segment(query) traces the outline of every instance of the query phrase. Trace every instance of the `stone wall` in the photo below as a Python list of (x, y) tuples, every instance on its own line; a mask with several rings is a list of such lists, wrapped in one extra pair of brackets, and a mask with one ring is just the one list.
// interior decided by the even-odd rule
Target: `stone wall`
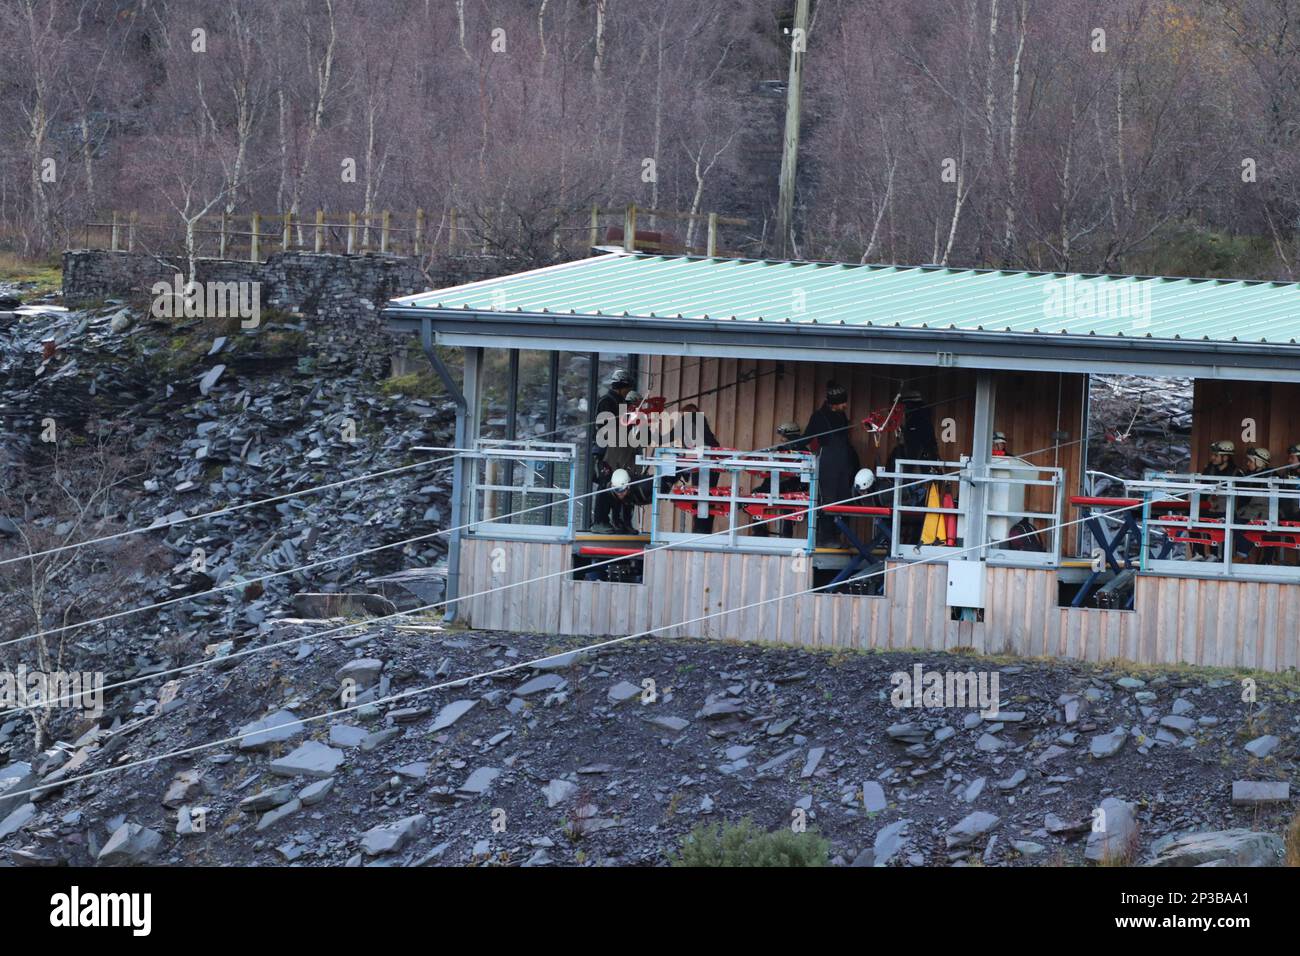
[[(195, 279), (200, 282), (260, 282), (261, 308), (298, 312), (316, 319), (349, 321), (376, 316), (388, 298), (458, 284), (502, 274), (497, 262), (480, 256), (436, 259), (425, 272), (423, 260), (377, 254), (351, 255), (292, 252), (275, 254), (262, 263), (200, 258), (195, 263)], [(63, 257), (64, 302), (71, 308), (106, 298), (148, 300), (155, 282), (174, 283), (176, 274), (186, 272), (185, 260), (130, 252), (99, 250), (68, 250)]]

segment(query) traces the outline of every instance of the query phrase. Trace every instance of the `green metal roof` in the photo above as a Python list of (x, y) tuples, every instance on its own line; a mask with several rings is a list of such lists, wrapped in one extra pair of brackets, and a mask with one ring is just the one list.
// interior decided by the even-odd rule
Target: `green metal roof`
[(390, 304), (403, 309), (563, 315), (703, 319), (888, 328), (1138, 337), (1189, 341), (1294, 344), (1300, 336), (1300, 283), (1047, 273), (612, 253), (550, 267), (397, 299)]

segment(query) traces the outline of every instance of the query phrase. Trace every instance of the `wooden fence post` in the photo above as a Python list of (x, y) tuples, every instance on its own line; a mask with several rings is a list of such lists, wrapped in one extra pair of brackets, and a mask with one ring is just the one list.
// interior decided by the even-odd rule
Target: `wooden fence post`
[(590, 216), (589, 246), (593, 248), (599, 244), (599, 207), (596, 203), (592, 205)]
[(289, 211), (284, 214), (283, 220), (282, 241), (282, 252), (289, 252), (292, 240), (291, 230), (292, 224), (292, 211)]
[(636, 205), (633, 203), (628, 205), (625, 213), (624, 236), (624, 251), (629, 252), (635, 251), (635, 240), (636, 222), (637, 214)]
[(715, 211), (708, 214), (707, 249), (707, 254), (710, 258), (716, 256), (717, 246), (717, 237), (718, 215)]
[(383, 210), (381, 220), (380, 249), (381, 254), (386, 254), (389, 248), (389, 244), (391, 221), (391, 214), (389, 210)]
[(218, 258), (224, 260), (227, 255), (228, 231), (228, 215), (227, 211), (223, 209), (220, 215), (219, 230), (219, 253)]
[(119, 235), (118, 212), (114, 210), (111, 217), (111, 228), (110, 251), (119, 251)]
[(348, 217), (348, 227), (346, 247), (346, 252), (350, 255), (354, 254), (357, 225), (357, 214), (353, 210)]
[(250, 221), (250, 261), (255, 262), (260, 262), (260, 236), (261, 214), (256, 212), (252, 214)]
[(415, 229), (413, 237), (413, 255), (418, 257), (421, 253), (421, 243), (423, 234), (425, 227), (425, 212), (423, 208), (417, 208), (415, 220)]
[(130, 213), (128, 227), (128, 251), (133, 252), (135, 243), (136, 233), (136, 228), (138, 220), (138, 212), (134, 210)]
[(458, 220), (456, 208), (452, 207), (449, 212), (448, 251), (449, 255), (453, 255), (457, 244), (457, 236)]
[(315, 219), (314, 252), (319, 253), (323, 252), (324, 240), (324, 211), (321, 209), (317, 209)]

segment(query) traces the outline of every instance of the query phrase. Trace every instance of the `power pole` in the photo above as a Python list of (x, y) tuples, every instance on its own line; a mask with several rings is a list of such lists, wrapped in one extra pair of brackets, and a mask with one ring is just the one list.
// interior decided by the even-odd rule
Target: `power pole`
[(778, 249), (783, 257), (788, 255), (793, 225), (793, 212), (799, 138), (803, 62), (806, 50), (810, 0), (797, 0), (794, 24), (791, 34), (791, 54), (781, 169), (780, 173), (777, 224), (779, 239)]

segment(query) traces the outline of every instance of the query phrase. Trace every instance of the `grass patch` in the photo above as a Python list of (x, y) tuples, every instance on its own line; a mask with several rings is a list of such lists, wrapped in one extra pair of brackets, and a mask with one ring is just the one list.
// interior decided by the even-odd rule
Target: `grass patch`
[(747, 817), (735, 824), (700, 824), (684, 839), (680, 851), (673, 858), (672, 865), (679, 867), (820, 867), (828, 865), (830, 843), (812, 830), (797, 834), (787, 829), (769, 832), (761, 829)]
[(10, 253), (0, 252), (0, 281), (11, 283), (32, 283), (35, 287), (25, 291), (25, 295), (38, 296), (62, 288), (62, 271), (61, 260), (56, 259), (36, 260), (27, 260)]
[(442, 385), (432, 373), (423, 371), (390, 377), (380, 384), (381, 391), (385, 396), (392, 397), (399, 395), (420, 398), (431, 398), (442, 392)]

